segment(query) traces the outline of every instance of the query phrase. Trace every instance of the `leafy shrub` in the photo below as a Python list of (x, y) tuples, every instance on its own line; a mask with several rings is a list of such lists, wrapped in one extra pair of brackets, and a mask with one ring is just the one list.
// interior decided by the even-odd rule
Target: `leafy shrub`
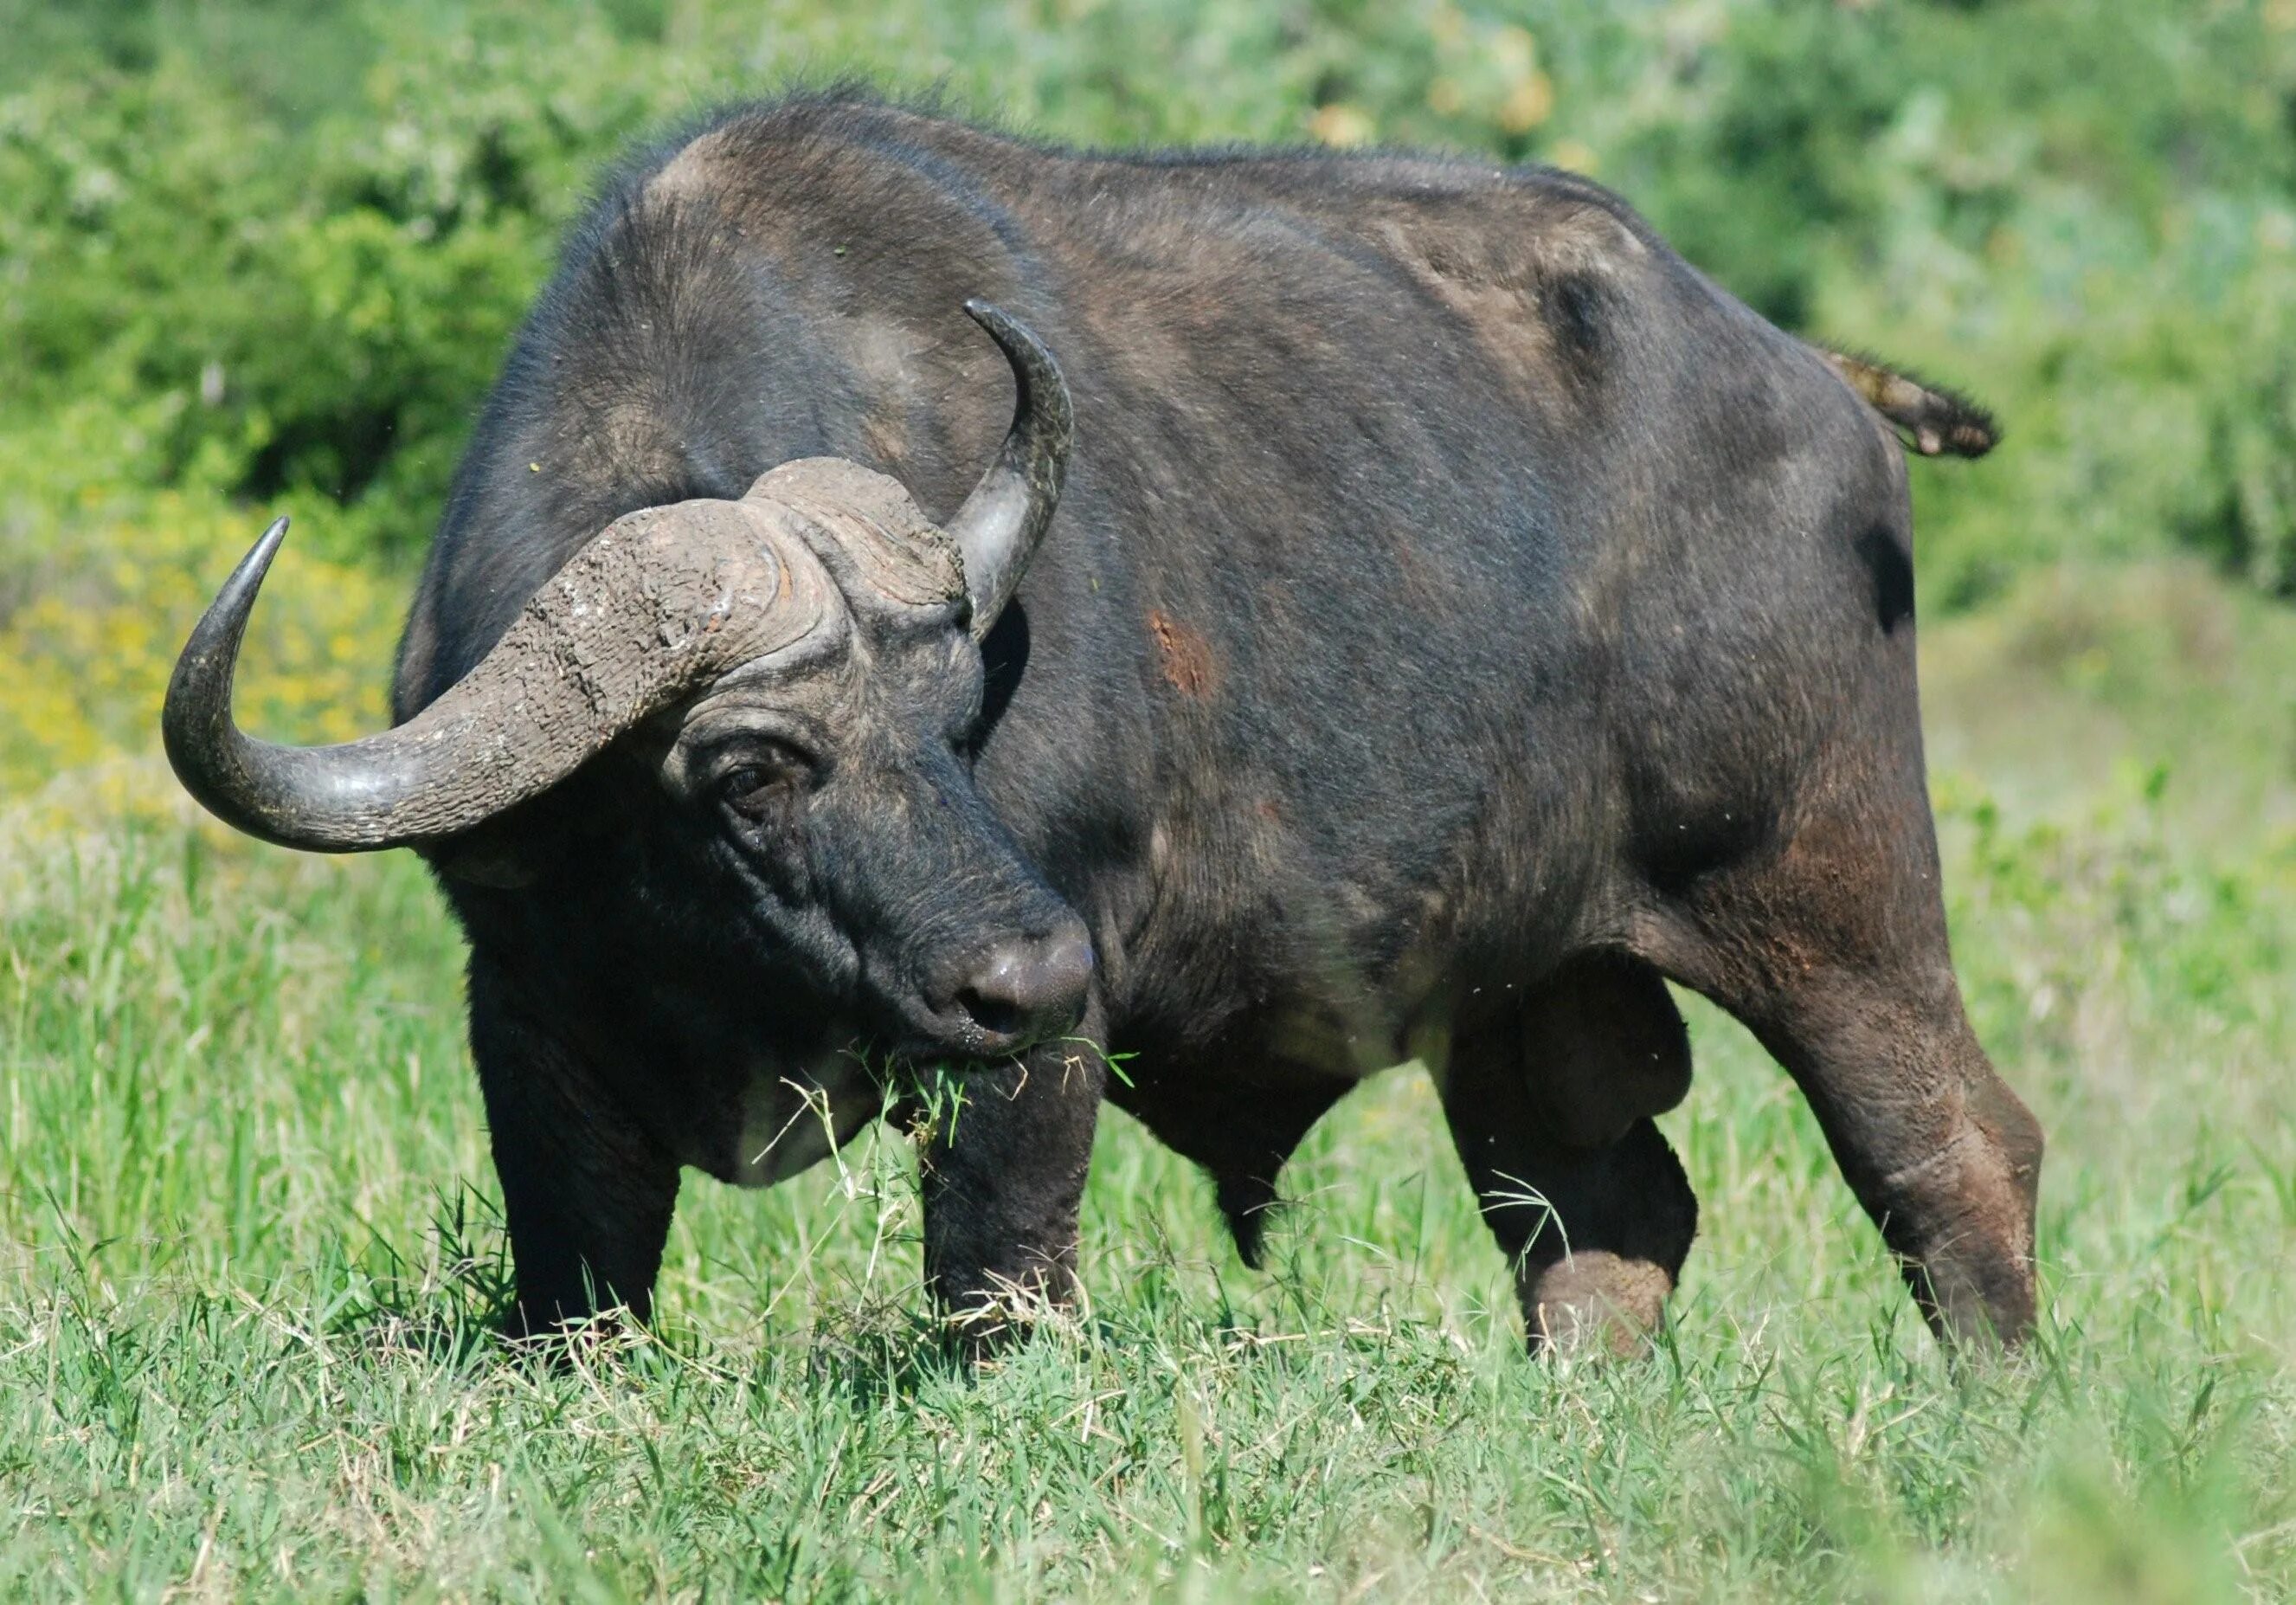
[(0, 0), (0, 624), (37, 590), (127, 605), (103, 577), (116, 560), (178, 562), (177, 535), (98, 507), (173, 507), (221, 528), (234, 502), (319, 512), (298, 552), (402, 570), (421, 547), (488, 380), (595, 175), (631, 144), (711, 103), (844, 74), (918, 91), (1060, 139), (1118, 144), (1250, 139), (1418, 144), (1582, 168), (1622, 189), (1705, 268), (1775, 318), (1968, 384), (2005, 415), (2010, 442), (1988, 462), (1920, 472), (1924, 605), (1970, 606), (2036, 564), (2195, 549), (2276, 595), (2296, 594), (2296, 7), (2283, 0), (2021, 0), (2010, 4), (1670, 0), (1618, 8), (1587, 0), (1308, 0), (1270, 8), (1191, 0), (772, 0), (737, 8), (640, 0), (504, 6), (297, 0), (96, 0), (70, 9)]
[[(117, 420), (103, 407), (78, 406), (53, 422), (43, 448), (68, 440), (76, 449), (38, 456), (0, 443), (0, 479), (13, 493), (7, 527), (13, 562), (0, 565), (0, 792), (155, 745), (157, 710), (181, 641), (225, 568), (251, 544), (260, 527), (230, 499), (200, 490), (114, 486), (86, 467)], [(332, 561), (313, 552), (299, 531), (276, 567), (255, 618), (237, 694), (240, 714), (257, 728), (299, 741), (341, 741), (378, 728), (387, 719), (386, 677), (404, 583), (366, 563)]]

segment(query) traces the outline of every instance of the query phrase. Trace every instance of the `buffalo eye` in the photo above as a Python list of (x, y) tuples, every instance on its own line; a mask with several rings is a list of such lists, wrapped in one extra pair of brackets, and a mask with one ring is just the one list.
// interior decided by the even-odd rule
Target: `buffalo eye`
[(764, 820), (783, 809), (796, 788), (798, 775), (794, 767), (777, 764), (744, 762), (726, 771), (716, 783), (719, 799), (733, 812), (752, 821)]

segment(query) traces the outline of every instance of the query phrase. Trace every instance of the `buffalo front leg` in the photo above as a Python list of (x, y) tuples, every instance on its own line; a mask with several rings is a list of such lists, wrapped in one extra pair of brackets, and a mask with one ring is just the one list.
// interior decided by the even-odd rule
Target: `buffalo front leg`
[(1674, 1106), (1686, 1088), (1690, 1058), (1679, 1017), (1657, 975), (1624, 956), (1588, 954), (1529, 992), (1520, 1012), (1456, 1045), (1441, 1091), (1451, 1132), (1488, 1223), (1513, 1265), (1531, 1349), (1572, 1350), (1594, 1343), (1620, 1354), (1636, 1350), (1658, 1325), (1696, 1231), (1697, 1204), (1681, 1165), (1650, 1116)]
[(545, 1335), (614, 1308), (646, 1321), (679, 1185), (679, 1167), (627, 1114), (626, 1102), (605, 1085), (586, 1060), (563, 1045), (490, 964), (475, 959), (471, 969), (471, 1033), (510, 1234), (517, 1292), (510, 1328), (514, 1336)]
[(1103, 1055), (1083, 1039), (1043, 1043), (1016, 1058), (942, 1075), (911, 1099), (903, 1113), (918, 1134), (926, 1281), (936, 1307), (959, 1335), (976, 1346), (993, 1341), (1073, 1296), (1079, 1211), (1106, 1074)]

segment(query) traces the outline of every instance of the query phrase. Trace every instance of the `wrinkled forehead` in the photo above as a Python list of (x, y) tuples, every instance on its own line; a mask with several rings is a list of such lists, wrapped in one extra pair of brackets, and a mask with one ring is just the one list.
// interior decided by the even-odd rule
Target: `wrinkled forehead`
[(961, 603), (966, 595), (963, 561), (955, 540), (929, 521), (900, 482), (844, 459), (811, 457), (781, 465), (758, 478), (743, 498), (782, 514), (779, 521), (822, 562), (857, 614), (866, 615), (923, 609), (938, 612)]
[(769, 524), (787, 562), (818, 566), (842, 603), (801, 639), (728, 671), (689, 706), (687, 717), (704, 710), (730, 711), (779, 702), (823, 715), (875, 692), (896, 696), (916, 676), (939, 679), (961, 664), (969, 638), (962, 628), (967, 604), (962, 556), (955, 542), (924, 515), (899, 482), (843, 459), (818, 458), (786, 463), (760, 476), (743, 498), (743, 509)]

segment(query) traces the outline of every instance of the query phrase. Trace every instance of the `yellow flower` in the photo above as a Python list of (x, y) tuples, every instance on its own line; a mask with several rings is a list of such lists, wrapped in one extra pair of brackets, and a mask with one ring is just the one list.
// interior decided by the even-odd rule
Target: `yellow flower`
[(1554, 108), (1553, 85), (1544, 71), (1535, 69), (1517, 83), (1499, 109), (1496, 121), (1506, 133), (1521, 135), (1546, 121)]
[(1319, 108), (1309, 120), (1309, 132), (1317, 141), (1326, 145), (1341, 148), (1353, 147), (1369, 143), (1374, 136), (1375, 126), (1371, 117), (1360, 108), (1343, 103), (1334, 103)]

